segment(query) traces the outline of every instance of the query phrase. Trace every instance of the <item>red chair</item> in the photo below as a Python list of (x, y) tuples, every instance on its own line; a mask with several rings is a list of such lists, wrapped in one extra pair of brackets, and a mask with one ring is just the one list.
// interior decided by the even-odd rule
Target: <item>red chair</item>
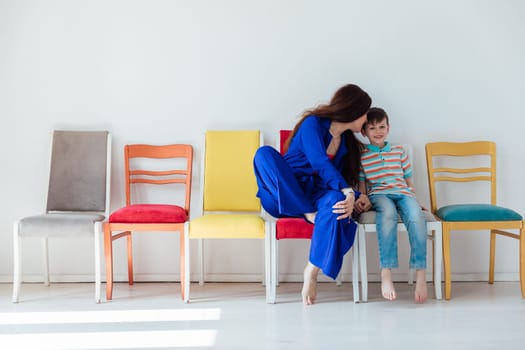
[[(278, 241), (284, 239), (311, 239), (313, 231), (314, 225), (308, 223), (302, 218), (278, 218), (272, 226), (271, 249), (271, 263), (272, 269), (270, 299), (271, 304), (276, 302), (276, 288), (279, 283), (278, 278), (279, 274), (278, 269)], [(357, 246), (358, 242), (356, 238), (352, 249), (353, 261), (352, 266), (353, 294), (355, 303), (359, 302), (358, 269), (358, 259)], [(280, 130), (279, 139), (279, 152), (284, 155), (284, 144), (291, 134), (291, 130)], [(337, 285), (341, 284), (340, 275), (337, 278)]]

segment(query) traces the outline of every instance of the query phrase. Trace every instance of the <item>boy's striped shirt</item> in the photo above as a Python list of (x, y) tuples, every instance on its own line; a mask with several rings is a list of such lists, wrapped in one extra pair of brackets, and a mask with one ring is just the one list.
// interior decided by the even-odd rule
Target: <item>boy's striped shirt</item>
[(386, 144), (382, 149), (374, 145), (368, 144), (361, 154), (361, 158), (362, 166), (360, 174), (360, 181), (365, 181), (367, 185), (368, 194), (377, 194), (381, 193), (386, 194), (402, 194), (415, 196), (414, 192), (407, 186), (406, 178), (412, 177), (412, 167), (408, 155), (402, 146)]

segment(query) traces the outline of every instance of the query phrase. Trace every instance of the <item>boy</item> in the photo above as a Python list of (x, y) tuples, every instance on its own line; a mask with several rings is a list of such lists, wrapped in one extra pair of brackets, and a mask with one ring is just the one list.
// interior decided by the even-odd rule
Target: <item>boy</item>
[(392, 268), (398, 268), (397, 241), (397, 233), (398, 213), (407, 228), (411, 248), (410, 255), (410, 268), (416, 268), (416, 287), (414, 296), (416, 303), (424, 303), (428, 296), (425, 276), (426, 268), (426, 222), (420, 205), (417, 200), (413, 189), (412, 174), (412, 168), (407, 154), (401, 146), (393, 146), (386, 141), (389, 131), (389, 118), (383, 109), (374, 107), (369, 110), (367, 122), (363, 127), (362, 134), (368, 138), (370, 142), (363, 151), (361, 156), (362, 166), (360, 175), (359, 192), (367, 193), (374, 209), (377, 213), (376, 220), (379, 250), (381, 274), (381, 289), (383, 297), (388, 300), (395, 300), (397, 296), (392, 279)]

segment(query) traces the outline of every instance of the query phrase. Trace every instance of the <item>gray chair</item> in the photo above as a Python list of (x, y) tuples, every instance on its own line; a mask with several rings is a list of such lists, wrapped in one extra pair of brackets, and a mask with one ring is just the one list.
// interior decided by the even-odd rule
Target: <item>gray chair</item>
[(18, 302), (22, 276), (21, 266), (22, 238), (38, 237), (42, 239), (44, 255), (44, 284), (49, 286), (48, 241), (48, 237), (94, 237), (95, 277), (95, 300), (99, 304), (101, 279), (100, 270), (100, 238), (102, 231), (102, 222), (108, 216), (109, 208), (109, 194), (111, 154), (111, 135), (106, 131), (54, 131), (53, 140), (46, 211), (44, 214), (22, 218), (14, 224), (14, 273), (12, 302)]

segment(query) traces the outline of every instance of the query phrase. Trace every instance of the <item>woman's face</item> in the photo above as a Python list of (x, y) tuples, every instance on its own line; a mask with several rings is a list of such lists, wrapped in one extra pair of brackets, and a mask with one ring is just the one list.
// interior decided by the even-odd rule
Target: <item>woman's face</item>
[(367, 119), (367, 115), (366, 113), (357, 119), (351, 122), (345, 123), (344, 122), (346, 131), (347, 130), (350, 130), (355, 133), (361, 132), (363, 125), (366, 123)]

